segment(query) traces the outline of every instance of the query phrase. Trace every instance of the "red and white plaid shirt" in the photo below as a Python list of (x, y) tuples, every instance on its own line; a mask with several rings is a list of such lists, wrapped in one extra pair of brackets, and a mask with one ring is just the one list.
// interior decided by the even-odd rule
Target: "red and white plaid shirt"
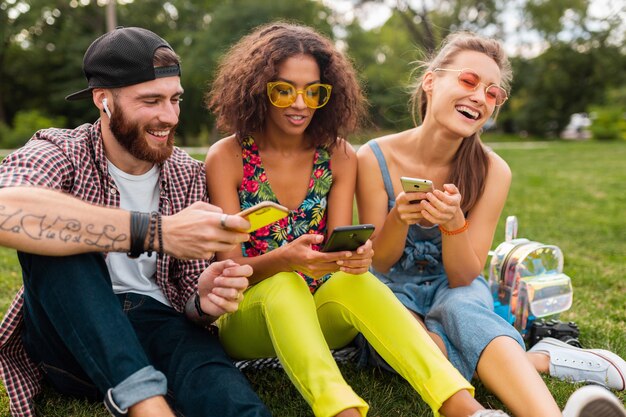
[[(37, 186), (60, 190), (89, 203), (110, 207), (120, 207), (120, 196), (114, 181), (109, 174), (101, 136), (100, 121), (93, 124), (85, 124), (72, 130), (62, 129), (47, 129), (38, 131), (25, 146), (6, 157), (0, 166), (0, 187), (23, 186)], [(0, 374), (4, 382), (9, 397), (11, 415), (15, 417), (35, 417), (33, 399), (41, 390), (41, 373), (26, 353), (22, 343), (21, 333), (23, 324), (23, 286), (18, 292), (0, 326)], [(181, 150), (175, 147), (173, 155), (160, 166), (160, 212), (164, 215), (172, 215), (197, 201), (208, 202), (204, 166)], [(182, 261), (165, 255), (158, 258), (156, 277), (156, 282), (176, 310), (183, 312), (187, 300), (196, 291), (198, 275), (209, 265), (209, 260)]]

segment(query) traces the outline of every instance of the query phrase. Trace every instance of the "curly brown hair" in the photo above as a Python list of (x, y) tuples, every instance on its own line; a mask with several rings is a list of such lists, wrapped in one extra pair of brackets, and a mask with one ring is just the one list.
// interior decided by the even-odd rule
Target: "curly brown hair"
[(316, 110), (312, 120), (305, 132), (312, 145), (330, 148), (337, 143), (338, 137), (345, 137), (357, 129), (365, 113), (366, 102), (351, 62), (337, 50), (331, 40), (309, 27), (285, 22), (274, 22), (257, 28), (234, 45), (222, 59), (211, 89), (206, 93), (205, 102), (208, 109), (213, 111), (217, 118), (217, 127), (221, 130), (234, 133), (239, 141), (251, 134), (263, 130), (268, 109), (270, 105), (266, 92), (266, 83), (276, 80), (280, 64), (290, 57), (303, 54), (312, 56), (318, 64), (322, 83), (332, 84), (333, 89), (329, 102), (323, 107)]

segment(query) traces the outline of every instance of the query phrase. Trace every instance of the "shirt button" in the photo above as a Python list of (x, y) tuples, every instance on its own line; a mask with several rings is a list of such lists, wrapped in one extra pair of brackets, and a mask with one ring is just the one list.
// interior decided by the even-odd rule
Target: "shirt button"
[(111, 192), (109, 193), (113, 195), (117, 194), (117, 190), (115, 188), (111, 188), (109, 192)]

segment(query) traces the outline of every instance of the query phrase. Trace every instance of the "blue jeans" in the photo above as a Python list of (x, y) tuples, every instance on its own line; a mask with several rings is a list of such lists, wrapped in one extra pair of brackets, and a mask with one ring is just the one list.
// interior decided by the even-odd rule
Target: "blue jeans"
[(38, 364), (53, 387), (62, 393), (94, 400), (102, 400), (110, 391), (117, 406), (123, 409), (149, 397), (165, 394), (176, 412), (186, 417), (229, 416), (270, 416), (269, 412), (251, 388), (248, 382), (224, 352), (216, 336), (189, 321), (184, 315), (150, 297), (132, 293), (114, 295), (110, 279), (102, 254), (89, 254), (61, 257), (52, 257), (18, 253), (23, 272), (25, 324), (23, 334), (24, 345), (30, 357)]

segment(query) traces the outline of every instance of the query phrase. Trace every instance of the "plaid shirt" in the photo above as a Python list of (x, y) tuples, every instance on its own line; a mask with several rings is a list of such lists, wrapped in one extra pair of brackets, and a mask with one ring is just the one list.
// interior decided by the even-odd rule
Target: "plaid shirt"
[[(72, 130), (48, 129), (38, 131), (25, 146), (8, 156), (0, 166), (0, 187), (21, 186), (37, 186), (60, 190), (89, 203), (110, 207), (120, 207), (120, 196), (114, 181), (109, 174), (101, 136), (100, 121), (93, 124), (85, 124)], [(23, 324), (23, 286), (14, 299), (0, 326), (0, 372), (9, 397), (11, 415), (15, 417), (35, 417), (33, 399), (41, 390), (41, 372), (26, 353), (22, 343), (21, 332)], [(208, 201), (203, 163), (193, 159), (182, 150), (175, 148), (172, 156), (161, 165), (160, 176), (160, 212), (164, 215), (173, 215), (196, 201)], [(156, 282), (176, 310), (183, 312), (186, 301), (196, 291), (198, 275), (210, 264), (207, 260), (181, 261), (165, 255), (158, 258), (156, 277)]]

